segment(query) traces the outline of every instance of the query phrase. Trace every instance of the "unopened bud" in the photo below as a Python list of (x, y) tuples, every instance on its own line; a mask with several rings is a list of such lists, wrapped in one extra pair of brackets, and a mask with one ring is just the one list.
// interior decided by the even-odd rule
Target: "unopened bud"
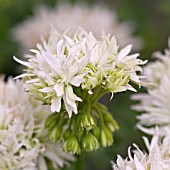
[(118, 129), (118, 125), (116, 121), (111, 121), (113, 122), (108, 122), (106, 123), (106, 127), (112, 132), (113, 132)]
[(97, 139), (99, 139), (100, 135), (100, 130), (96, 124), (92, 129), (92, 132)]
[(100, 142), (103, 147), (106, 147), (112, 145), (113, 141), (113, 137), (111, 132), (105, 127), (103, 127), (100, 132)]
[(71, 131), (72, 130), (68, 129), (64, 132), (63, 136), (65, 140), (71, 135)]
[(81, 153), (81, 149), (78, 141), (76, 137), (72, 135), (73, 136), (69, 136), (66, 141), (64, 145), (64, 147), (65, 151), (73, 154), (80, 154)]
[(55, 113), (49, 116), (48, 117), (45, 123), (45, 127), (50, 130), (51, 129), (55, 127), (53, 126), (56, 126), (58, 119), (59, 115), (58, 117), (57, 113)]
[(55, 126), (53, 129), (52, 128), (49, 132), (49, 139), (54, 142), (58, 141), (61, 137), (62, 135), (62, 126), (60, 125)]
[(82, 114), (78, 115), (79, 117), (78, 116), (77, 121), (80, 125), (80, 127), (84, 129), (84, 128), (89, 131), (90, 130), (91, 130), (94, 125), (95, 125), (94, 120), (91, 114), (87, 113), (88, 114)]
[(82, 146), (83, 150), (89, 152), (90, 151), (97, 150), (99, 146), (98, 140), (97, 139), (92, 133), (88, 132), (85, 134), (84, 135), (82, 141)]

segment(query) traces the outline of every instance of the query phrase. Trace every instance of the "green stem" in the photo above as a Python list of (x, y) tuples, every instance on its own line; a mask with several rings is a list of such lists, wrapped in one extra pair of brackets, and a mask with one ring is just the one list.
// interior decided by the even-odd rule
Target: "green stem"
[(83, 154), (79, 154), (81, 155), (77, 155), (76, 169), (77, 170), (84, 170), (84, 163), (83, 158)]
[(93, 108), (96, 112), (98, 115), (100, 119), (101, 127), (104, 127), (105, 126), (103, 116), (99, 107), (98, 108), (98, 104), (97, 104), (93, 106)]
[(105, 89), (101, 88), (100, 87), (100, 91), (99, 89), (92, 98), (91, 101), (93, 103), (97, 102), (106, 92), (107, 94), (107, 91)]

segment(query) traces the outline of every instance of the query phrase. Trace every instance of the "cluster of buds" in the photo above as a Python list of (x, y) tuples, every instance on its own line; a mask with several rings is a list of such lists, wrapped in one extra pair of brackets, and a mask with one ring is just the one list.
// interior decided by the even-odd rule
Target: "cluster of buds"
[(34, 54), (27, 55), (28, 61), (22, 61), (14, 57), (15, 60), (27, 67), (26, 71), (27, 72), (17, 77), (19, 78), (24, 77), (25, 81), (25, 89), (44, 104), (51, 105), (51, 111), (55, 113), (49, 117), (46, 122), (46, 127), (49, 131), (49, 138), (54, 141), (64, 139), (64, 147), (66, 151), (74, 153), (80, 153), (83, 151), (90, 151), (95, 150), (101, 146), (105, 147), (110, 146), (113, 142), (112, 133), (119, 127), (108, 111), (106, 107), (98, 103), (98, 100), (106, 93), (115, 93), (129, 90), (136, 91), (130, 84), (131, 81), (141, 86), (141, 77), (136, 74), (142, 71), (140, 65), (147, 63), (137, 58), (139, 54), (128, 55), (131, 50), (131, 44), (119, 51), (115, 37), (105, 36), (103, 35), (99, 41), (91, 34), (80, 28), (75, 31), (69, 30), (60, 35), (53, 27), (48, 42), (42, 39), (42, 44), (38, 44), (36, 50), (30, 50)]
[(59, 140), (64, 140), (64, 148), (66, 152), (69, 152), (79, 154), (83, 152), (81, 151), (87, 151), (87, 152), (91, 151), (96, 150), (100, 147), (106, 147), (112, 145), (113, 141), (113, 137), (112, 132), (119, 128), (116, 122), (108, 111), (106, 107), (103, 105), (98, 103), (94, 103), (92, 106), (90, 102), (86, 103), (81, 106), (84, 106), (80, 111), (78, 115), (73, 115), (69, 120), (67, 113), (66, 115), (64, 109), (59, 113), (53, 113), (52, 115), (47, 118), (45, 126), (49, 131), (49, 138), (54, 142), (61, 141)]

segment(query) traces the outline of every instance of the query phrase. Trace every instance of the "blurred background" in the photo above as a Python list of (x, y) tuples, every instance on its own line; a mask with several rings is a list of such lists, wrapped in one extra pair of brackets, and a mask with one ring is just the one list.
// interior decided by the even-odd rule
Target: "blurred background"
[[(139, 36), (141, 41), (141, 48), (134, 50), (140, 53), (140, 58), (144, 59), (153, 60), (151, 56), (154, 51), (163, 50), (166, 46), (170, 29), (170, 1), (164, 0), (125, 0), (69, 0), (63, 2), (70, 3), (74, 5), (83, 3), (89, 7), (94, 7), (97, 3), (109, 9), (114, 16), (116, 10), (118, 23), (119, 22), (129, 21), (133, 23), (133, 27), (132, 36)], [(92, 169), (101, 170), (107, 170), (111, 169), (110, 160), (116, 160), (116, 155), (119, 154), (125, 157), (127, 156), (127, 147), (133, 143), (137, 143), (141, 147), (143, 147), (143, 143), (141, 138), (142, 134), (135, 129), (136, 120), (135, 119), (136, 113), (129, 108), (133, 103), (130, 99), (131, 92), (127, 92), (121, 93), (115, 95), (112, 101), (109, 102), (109, 97), (107, 96), (100, 101), (108, 105), (110, 111), (118, 122), (120, 126), (119, 131), (115, 133), (114, 137), (115, 141), (113, 146), (93, 152), (83, 154), (83, 164), (84, 170)], [(9, 76), (15, 76), (21, 72), (17, 65), (11, 57), (16, 56), (22, 58), (23, 53), (22, 44), (14, 38), (14, 28), (20, 23), (34, 15), (36, 7), (43, 5), (52, 8), (56, 7), (62, 1), (52, 0), (0, 0), (0, 73)], [(65, 170), (69, 169), (74, 170), (78, 164), (76, 162), (69, 167), (64, 167)], [(90, 19), (90, 15), (86, 19)], [(26, 36), (24, 41), (27, 41)], [(41, 26), (38, 24), (37, 28)], [(96, 24), (94, 20), (94, 25)]]

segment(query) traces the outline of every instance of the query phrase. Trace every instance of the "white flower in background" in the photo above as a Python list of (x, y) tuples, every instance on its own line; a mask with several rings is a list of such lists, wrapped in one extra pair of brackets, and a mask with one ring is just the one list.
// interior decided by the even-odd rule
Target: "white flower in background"
[(134, 144), (135, 150), (134, 149), (132, 154), (131, 152), (131, 148), (129, 146), (128, 153), (128, 158), (125, 159), (125, 160), (120, 156), (118, 156), (116, 163), (112, 162), (112, 166), (113, 170), (159, 170), (157, 169), (164, 170), (169, 170), (170, 168), (170, 156), (169, 158), (170, 152), (170, 132), (169, 135), (163, 138), (163, 139), (157, 135), (153, 136), (151, 141), (149, 145), (149, 143), (148, 139), (145, 137), (144, 136), (144, 140), (148, 153), (146, 153), (140, 150), (137, 145)]
[(53, 25), (61, 34), (65, 30), (69, 28), (73, 28), (75, 29), (80, 26), (84, 28), (89, 31), (92, 31), (99, 39), (102, 34), (102, 31), (116, 35), (119, 44), (123, 47), (129, 44), (129, 43), (134, 44), (134, 49), (140, 49), (142, 45), (142, 42), (140, 38), (132, 35), (133, 31), (134, 31), (134, 27), (132, 23), (128, 21), (121, 22), (119, 23), (117, 18), (116, 11), (110, 10), (105, 7), (96, 5), (96, 6), (90, 8), (85, 5), (58, 4), (55, 9), (51, 9), (45, 6), (40, 7), (35, 9), (34, 16), (31, 17), (24, 21), (16, 27), (13, 31), (14, 38), (23, 46), (24, 50), (28, 51), (31, 48), (35, 48), (36, 44), (40, 41), (40, 34), (47, 40), (49, 36), (50, 25)]
[(153, 83), (156, 85), (159, 85), (162, 77), (164, 75), (168, 73), (166, 73), (169, 69), (170, 71), (170, 40), (169, 38), (168, 45), (169, 49), (166, 49), (164, 53), (165, 54), (163, 54), (159, 52), (157, 52), (153, 53), (153, 55), (157, 60), (148, 64), (148, 65), (144, 67), (143, 74), (145, 75), (148, 82)]
[[(144, 112), (140, 115), (136, 117), (139, 119), (138, 128), (140, 129), (146, 133), (151, 134), (155, 134), (155, 130), (154, 130), (153, 126), (159, 126), (160, 129), (162, 129), (162, 135), (167, 133), (166, 132), (166, 127), (170, 128), (170, 107), (169, 103), (170, 89), (169, 90), (170, 82), (170, 50), (166, 50), (164, 55), (157, 53), (157, 56), (158, 54), (160, 60), (158, 61), (153, 62), (144, 68), (144, 74), (149, 82), (155, 84), (154, 87), (150, 88), (147, 89), (147, 93), (138, 94), (133, 96), (132, 97), (133, 100), (137, 100), (141, 102), (133, 107), (133, 109), (141, 112)], [(169, 45), (170, 47), (170, 42)]]
[(14, 57), (16, 61), (27, 67), (26, 73), (19, 76), (16, 78), (25, 77), (26, 90), (35, 96), (35, 98), (46, 104), (51, 104), (51, 112), (60, 112), (63, 102), (70, 118), (73, 111), (76, 115), (78, 113), (77, 104), (82, 101), (81, 97), (83, 90), (88, 90), (90, 94), (94, 88), (99, 85), (108, 92), (114, 93), (129, 90), (136, 90), (128, 83), (131, 81), (141, 85), (141, 77), (136, 74), (142, 71), (140, 65), (147, 63), (137, 58), (139, 54), (129, 55), (132, 46), (130, 45), (119, 51), (115, 38), (109, 36), (103, 36), (99, 41), (94, 37), (92, 33), (88, 33), (84, 30), (80, 28), (75, 31), (71, 30), (66, 30), (63, 34), (59, 34), (53, 27), (51, 34), (47, 43), (43, 39), (41, 44), (37, 44), (37, 50), (31, 50), (32, 54), (25, 56), (28, 58), (28, 62), (22, 61)]
[(0, 139), (0, 169), (6, 170), (4, 169), (31, 170), (48, 170), (46, 163), (45, 158), (52, 162), (54, 169), (58, 169), (59, 167), (63, 167), (64, 164), (75, 159), (70, 155), (66, 155), (62, 150), (60, 144), (51, 144), (46, 141), (43, 141), (44, 135), (45, 135), (43, 130), (45, 121), (47, 117), (51, 114), (48, 106), (43, 106), (38, 102), (23, 91), (23, 83), (19, 80), (15, 82), (10, 77), (6, 84), (2, 76), (0, 78)]

